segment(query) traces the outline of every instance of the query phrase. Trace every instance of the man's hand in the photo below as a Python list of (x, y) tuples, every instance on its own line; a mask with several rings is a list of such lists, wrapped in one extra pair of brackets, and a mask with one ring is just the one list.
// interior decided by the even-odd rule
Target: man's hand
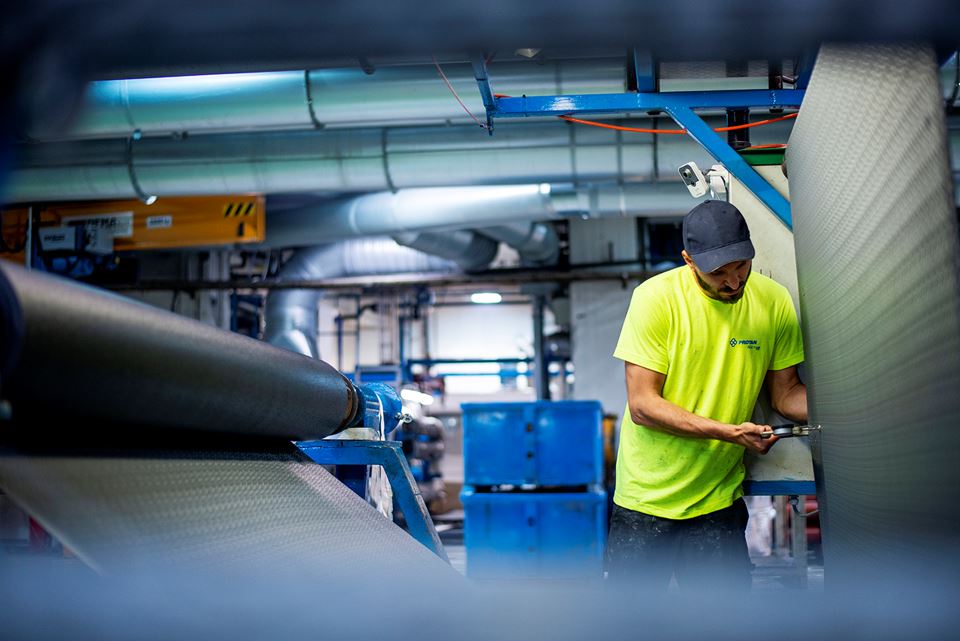
[(772, 434), (772, 427), (769, 425), (760, 425), (748, 422), (737, 425), (731, 425), (730, 436), (724, 440), (741, 445), (750, 450), (758, 453), (762, 455), (766, 454), (779, 438)]
[(734, 443), (764, 455), (779, 438), (772, 435), (772, 426), (747, 423), (732, 425), (696, 415), (662, 398), (662, 391), (666, 375), (628, 362), (625, 365), (630, 416), (634, 423), (675, 435), (685, 437), (714, 439)]

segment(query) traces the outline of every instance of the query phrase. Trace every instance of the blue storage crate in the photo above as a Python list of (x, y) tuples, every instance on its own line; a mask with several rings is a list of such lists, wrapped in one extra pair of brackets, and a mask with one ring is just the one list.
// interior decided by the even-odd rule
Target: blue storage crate
[(464, 539), (468, 577), (484, 579), (517, 578), (583, 579), (603, 577), (603, 557), (606, 535), (606, 492), (595, 487), (585, 492), (565, 493), (509, 492), (477, 492), (473, 487), (465, 486), (460, 496), (464, 509)]
[(463, 417), (465, 484), (479, 486), (510, 484), (515, 485), (562, 486), (601, 484), (603, 478), (602, 407), (598, 401), (541, 401), (525, 403), (470, 403), (462, 405)]

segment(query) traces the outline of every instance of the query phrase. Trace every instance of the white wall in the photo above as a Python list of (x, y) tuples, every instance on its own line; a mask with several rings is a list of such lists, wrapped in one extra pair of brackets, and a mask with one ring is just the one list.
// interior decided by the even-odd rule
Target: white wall
[[(125, 292), (126, 296), (152, 306), (184, 316), (224, 329), (230, 329), (230, 293), (225, 290), (205, 290), (192, 293), (183, 292), (159, 291)], [(213, 251), (201, 262), (199, 253), (161, 253), (144, 255), (143, 260), (151, 274), (161, 274), (166, 277), (199, 280), (227, 280), (229, 276), (229, 253), (225, 251)]]
[(469, 358), (476, 357), (491, 358), (533, 356), (533, 336), (532, 309), (529, 304), (519, 305), (469, 305), (449, 307), (437, 307), (430, 310), (430, 351), (432, 356), (440, 358)]
[(572, 356), (575, 369), (575, 379), (573, 397), (578, 400), (600, 400), (606, 413), (622, 416), (626, 401), (626, 393), (623, 361), (612, 357), (633, 290), (639, 282), (629, 282), (625, 288), (618, 281), (574, 282), (570, 288), (572, 312)]

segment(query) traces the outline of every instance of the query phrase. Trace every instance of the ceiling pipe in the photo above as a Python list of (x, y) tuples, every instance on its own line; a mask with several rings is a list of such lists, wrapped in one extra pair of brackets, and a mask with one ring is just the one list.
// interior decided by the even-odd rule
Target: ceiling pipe
[[(88, 84), (76, 120), (65, 135), (42, 129), (28, 132), (36, 140), (128, 137), (135, 129), (149, 136), (254, 130), (299, 129), (466, 123), (471, 122), (431, 64), (378, 67), (370, 74), (358, 66), (301, 71), (243, 73), (101, 81)], [(508, 95), (556, 95), (624, 92), (626, 67), (622, 57), (587, 60), (517, 61), (494, 62), (488, 68), (495, 91)], [(471, 111), (481, 114), (484, 109), (471, 64), (451, 61), (442, 67), (451, 85)]]
[(418, 232), (395, 234), (392, 238), (399, 244), (436, 256), (453, 261), (464, 271), (468, 272), (481, 270), (488, 267), (498, 252), (498, 241), (470, 230), (458, 230), (449, 232)]
[(537, 220), (556, 217), (546, 185), (510, 185), (506, 186), (420, 188), (336, 198), (297, 209), (272, 212), (269, 201), (266, 245), (273, 247), (301, 246), (371, 235), (393, 235), (404, 232), (447, 231), (482, 226), (486, 220), (492, 224), (514, 220)]
[[(486, 136), (475, 127), (416, 127), (322, 131), (295, 131), (197, 135), (184, 138), (142, 137), (129, 155), (126, 140), (99, 140), (17, 145), (15, 166), (10, 175), (6, 202), (133, 198), (137, 195), (130, 179), (131, 166), (143, 191), (155, 196), (238, 193), (353, 192), (392, 191), (422, 187), (556, 183), (593, 184), (598, 183), (637, 184), (662, 181), (680, 184), (677, 167), (692, 160), (708, 167), (713, 161), (703, 148), (687, 136), (658, 136), (633, 134), (551, 121), (499, 123), (494, 137)], [(790, 130), (790, 120), (759, 128), (752, 138), (756, 144), (786, 141)], [(719, 126), (723, 121), (707, 119)]]
[(555, 264), (559, 255), (559, 241), (556, 231), (552, 225), (541, 223), (518, 222), (483, 228), (479, 231), (483, 234), (508, 245), (516, 249), (522, 262), (535, 265), (546, 265)]
[(396, 193), (384, 192), (332, 199), (316, 204), (289, 210), (274, 210), (268, 205), (266, 240), (262, 246), (271, 248), (309, 246), (369, 235), (397, 235), (405, 232), (446, 231), (469, 228), (525, 251), (532, 262), (549, 262), (550, 248), (537, 249), (532, 242), (542, 237), (544, 243), (550, 244), (549, 231), (529, 228), (529, 222), (561, 219), (565, 217), (648, 216), (673, 216), (685, 214), (695, 202), (680, 184), (599, 185), (582, 189), (564, 188), (550, 189), (545, 185), (534, 185), (446, 188), (402, 190)]
[[(456, 264), (397, 244), (389, 238), (367, 238), (347, 241), (329, 245), (305, 248), (298, 251), (281, 267), (279, 279), (293, 281), (317, 280), (362, 275), (421, 272), (456, 271)], [(265, 340), (275, 346), (319, 359), (317, 343), (318, 333), (317, 306), (324, 293), (317, 289), (277, 289), (270, 292), (266, 301)]]

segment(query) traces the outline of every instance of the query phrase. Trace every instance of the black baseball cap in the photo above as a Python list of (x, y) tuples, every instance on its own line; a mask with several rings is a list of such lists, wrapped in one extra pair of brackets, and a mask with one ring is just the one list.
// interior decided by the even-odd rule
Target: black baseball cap
[(706, 200), (695, 207), (683, 218), (683, 228), (684, 248), (701, 272), (710, 273), (729, 263), (751, 259), (755, 257), (755, 251), (746, 222), (738, 209), (727, 202), (711, 200)]

